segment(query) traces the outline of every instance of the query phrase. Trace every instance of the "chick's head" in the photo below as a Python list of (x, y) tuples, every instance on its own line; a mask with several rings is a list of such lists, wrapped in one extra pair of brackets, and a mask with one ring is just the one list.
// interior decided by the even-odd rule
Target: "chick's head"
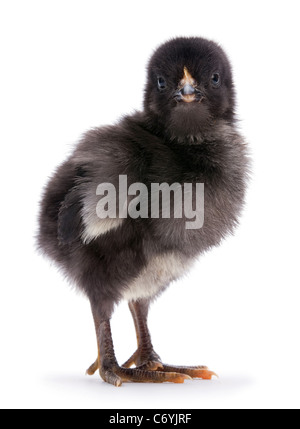
[(148, 73), (145, 91), (144, 106), (146, 112), (157, 120), (165, 133), (172, 139), (183, 139), (187, 136), (194, 136), (197, 141), (197, 136), (212, 126), (216, 119), (232, 121), (234, 116), (234, 89), (230, 64), (226, 55), (220, 46), (213, 42), (200, 38), (177, 38), (169, 41), (160, 46), (154, 53), (148, 64)]

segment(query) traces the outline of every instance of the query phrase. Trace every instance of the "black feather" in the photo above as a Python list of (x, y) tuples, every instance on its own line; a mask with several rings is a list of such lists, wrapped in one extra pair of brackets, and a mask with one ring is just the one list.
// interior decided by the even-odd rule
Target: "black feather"
[(82, 205), (79, 199), (78, 194), (78, 189), (75, 187), (69, 191), (61, 205), (58, 216), (58, 237), (59, 243), (63, 244), (67, 244), (71, 243), (77, 239), (80, 235), (81, 215), (81, 211)]

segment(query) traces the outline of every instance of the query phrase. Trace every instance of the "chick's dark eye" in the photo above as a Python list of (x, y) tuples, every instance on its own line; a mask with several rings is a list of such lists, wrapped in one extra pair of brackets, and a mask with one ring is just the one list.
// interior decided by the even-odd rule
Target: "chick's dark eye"
[(213, 74), (211, 78), (212, 85), (215, 87), (218, 87), (220, 84), (220, 77), (219, 73), (213, 73)]
[(158, 89), (161, 90), (165, 89), (166, 87), (166, 82), (164, 78), (160, 77), (158, 77), (157, 81)]

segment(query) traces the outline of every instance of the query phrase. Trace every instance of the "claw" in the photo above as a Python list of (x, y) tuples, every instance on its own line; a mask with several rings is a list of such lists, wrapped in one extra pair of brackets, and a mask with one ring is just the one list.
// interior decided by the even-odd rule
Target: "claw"
[(212, 376), (216, 376), (218, 379), (218, 375), (215, 372), (207, 370), (196, 370), (194, 376), (193, 374), (193, 378), (198, 378), (206, 380), (211, 380)]
[(192, 379), (189, 375), (185, 374), (173, 373), (168, 373), (170, 374), (174, 374), (174, 378), (171, 380), (169, 381), (176, 383), (184, 383), (185, 380), (192, 380)]
[(214, 376), (218, 377), (217, 374), (212, 371), (208, 370), (209, 369), (205, 366), (178, 366), (163, 365), (163, 370), (167, 372), (174, 372), (186, 374), (190, 376), (190, 378), (199, 378), (209, 380), (211, 380), (212, 376)]

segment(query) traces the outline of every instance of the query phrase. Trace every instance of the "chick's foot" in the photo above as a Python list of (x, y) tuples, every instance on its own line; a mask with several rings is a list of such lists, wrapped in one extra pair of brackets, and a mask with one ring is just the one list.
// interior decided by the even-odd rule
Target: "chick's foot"
[(125, 368), (128, 368), (134, 364), (136, 365), (137, 369), (163, 372), (170, 373), (176, 373), (188, 375), (191, 378), (197, 378), (209, 380), (214, 376), (218, 376), (214, 372), (209, 370), (207, 366), (175, 366), (162, 363), (159, 356), (152, 350), (150, 351), (148, 356), (145, 358), (145, 352), (137, 349), (135, 353), (121, 366)]
[[(181, 373), (177, 373), (172, 371), (168, 372), (162, 371), (152, 371), (139, 368), (127, 368), (121, 367), (115, 364), (107, 364), (101, 366), (99, 370), (100, 375), (103, 380), (118, 387), (122, 385), (122, 382), (142, 382), (161, 383), (165, 382), (182, 383), (187, 379), (191, 379), (188, 375)], [(92, 375), (99, 367), (97, 359), (87, 370), (87, 374)]]

